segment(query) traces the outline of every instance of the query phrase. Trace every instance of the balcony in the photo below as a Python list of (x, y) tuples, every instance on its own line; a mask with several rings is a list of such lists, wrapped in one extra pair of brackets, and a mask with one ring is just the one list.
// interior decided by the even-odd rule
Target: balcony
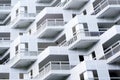
[(44, 38), (52, 38), (57, 36), (64, 28), (63, 29), (64, 23), (63, 19), (47, 19), (44, 21), (39, 25), (38, 24), (37, 31), (37, 35), (38, 33), (37, 37)]
[(97, 42), (98, 40), (99, 42), (99, 36), (105, 32), (103, 31), (95, 31), (97, 32), (93, 31), (89, 31), (79, 30), (80, 31), (76, 31), (73, 35), (74, 35), (73, 38), (72, 38), (69, 40), (61, 43), (63, 44), (60, 46), (68, 46), (70, 50), (71, 49), (85, 49), (91, 46)]
[(120, 0), (102, 0), (98, 3), (96, 3), (98, 0), (94, 2), (96, 5), (94, 7), (95, 12), (94, 13), (98, 16), (96, 17), (105, 18), (115, 18), (119, 15), (120, 9)]
[(105, 55), (100, 59), (106, 59), (108, 63), (119, 63), (120, 61), (120, 41), (118, 41), (106, 49), (104, 51)]
[(83, 7), (89, 0), (64, 0), (63, 4), (62, 2), (61, 4), (62, 4), (64, 9), (75, 9), (73, 10), (78, 9), (79, 9)]
[(17, 51), (16, 52), (15, 58), (14, 56), (11, 60), (10, 58), (10, 61), (8, 63), (11, 67), (20, 68), (24, 68), (24, 69), (28, 68), (31, 64), (35, 62), (39, 53), (38, 51), (28, 51), (28, 49), (22, 49)]
[(63, 80), (70, 75), (70, 71), (71, 67), (70, 68), (69, 62), (63, 61), (52, 61), (48, 63), (39, 70), (39, 73), (36, 77), (36, 79), (47, 80)]
[(35, 19), (36, 14), (34, 13), (21, 13), (17, 14), (15, 19), (13, 20), (12, 20), (11, 24), (11, 28), (17, 28), (22, 29), (20, 28), (24, 29), (22, 28), (27, 28)]

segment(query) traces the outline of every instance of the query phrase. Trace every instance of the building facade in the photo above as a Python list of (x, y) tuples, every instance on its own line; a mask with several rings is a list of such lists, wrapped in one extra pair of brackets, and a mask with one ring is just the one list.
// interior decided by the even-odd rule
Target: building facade
[(120, 0), (0, 0), (0, 80), (120, 80), (120, 15), (119, 17), (120, 9)]

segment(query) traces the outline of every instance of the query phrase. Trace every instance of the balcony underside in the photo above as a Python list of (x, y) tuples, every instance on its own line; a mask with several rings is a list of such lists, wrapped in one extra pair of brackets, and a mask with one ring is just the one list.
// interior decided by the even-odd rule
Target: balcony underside
[(70, 0), (64, 5), (64, 9), (79, 9), (83, 7), (89, 0)]
[(100, 40), (99, 39), (98, 37), (87, 37), (85, 38), (81, 38), (80, 40), (80, 38), (74, 42), (70, 45), (69, 44), (69, 49), (84, 49), (88, 48), (93, 45)]
[(0, 48), (0, 57), (1, 57), (5, 54), (8, 49), (9, 48)]
[(35, 60), (29, 59), (21, 59), (17, 61), (16, 62), (13, 66), (12, 64), (12, 67), (17, 68), (21, 68), (26, 69), (27, 68), (35, 62)]
[(119, 15), (120, 9), (120, 5), (110, 5), (106, 7), (98, 13), (97, 12), (97, 17), (102, 18), (115, 18)]
[(50, 71), (45, 77), (44, 80), (65, 80), (70, 74), (69, 70), (62, 70), (64, 71), (58, 70), (54, 70)]
[[(57, 36), (63, 29), (61, 26), (56, 26), (58, 27), (52, 26), (54, 27), (50, 26), (52, 27), (49, 26), (49, 28), (46, 27), (45, 29), (38, 33), (38, 37), (43, 38), (53, 38)], [(61, 27), (61, 28), (60, 29), (60, 27)]]
[(34, 20), (35, 19), (18, 19), (12, 23), (11, 28), (17, 28), (22, 29), (20, 28), (24, 29), (22, 28), (27, 28)]
[(23, 53), (17, 53), (19, 54), (15, 54), (17, 55), (10, 60), (12, 62), (9, 62), (10, 66), (16, 68), (21, 68), (25, 69), (29, 67), (30, 65), (36, 61), (37, 57), (38, 56), (32, 56), (26, 55)]

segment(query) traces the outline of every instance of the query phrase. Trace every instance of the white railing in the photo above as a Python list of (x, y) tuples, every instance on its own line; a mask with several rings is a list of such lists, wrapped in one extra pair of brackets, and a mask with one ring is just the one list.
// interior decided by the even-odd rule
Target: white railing
[(71, 68), (71, 67), (68, 61), (50, 61), (50, 62), (46, 64), (46, 65), (41, 68), (40, 67), (39, 74), (38, 73), (37, 78), (42, 78), (43, 77), (48, 73), (50, 72), (48, 71), (55, 70), (70, 70)]
[(101, 2), (94, 7), (95, 13), (96, 14), (100, 12), (102, 10), (107, 6), (110, 5), (120, 5), (120, 0), (102, 0)]
[(84, 28), (83, 30), (75, 31), (77, 32), (73, 33), (73, 38), (72, 38), (68, 41), (63, 44), (62, 46), (68, 46), (77, 40), (78, 36), (82, 35), (80, 36), (91, 37), (98, 37), (106, 31), (84, 31)]
[(8, 64), (10, 64), (14, 62), (14, 60), (15, 62), (17, 58), (18, 60), (18, 57), (27, 56), (33, 56), (37, 57), (39, 55), (39, 51), (28, 51), (27, 47), (26, 49), (22, 49), (15, 52), (16, 55), (11, 59), (9, 60)]
[(18, 15), (25, 17), (36, 17), (36, 14), (34, 13), (19, 13)]
[(16, 50), (16, 54), (20, 54), (26, 56), (37, 56), (39, 53), (39, 51), (30, 51), (26, 48), (27, 49), (21, 49), (17, 51)]
[(6, 10), (4, 9), (10, 10), (11, 9), (11, 5), (9, 4), (0, 4), (0, 11), (1, 9)]
[(105, 55), (101, 58), (103, 59), (107, 59), (111, 57), (116, 54), (116, 53), (120, 51), (120, 41), (118, 41), (106, 49), (104, 51)]
[(64, 23), (63, 19), (47, 19), (44, 21), (39, 25), (38, 26), (37, 28), (38, 32), (42, 31), (45, 27), (50, 26), (63, 26), (64, 24)]

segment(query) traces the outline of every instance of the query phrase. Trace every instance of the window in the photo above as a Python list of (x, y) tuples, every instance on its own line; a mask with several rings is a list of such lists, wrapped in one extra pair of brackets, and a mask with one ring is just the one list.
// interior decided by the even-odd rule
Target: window
[(83, 73), (81, 74), (80, 75), (80, 80), (85, 80), (84, 77)]
[(25, 49), (28, 49), (28, 43), (25, 43)]
[(73, 35), (76, 35), (76, 28), (74, 26), (72, 29), (73, 33)]
[(95, 61), (96, 60), (96, 56), (95, 52), (96, 51), (92, 52), (92, 57)]
[(16, 11), (16, 16), (18, 16), (18, 8)]
[(73, 19), (76, 15), (77, 14), (72, 14)]
[(83, 12), (84, 15), (87, 15), (87, 13), (85, 9)]
[(23, 35), (23, 33), (19, 33), (19, 35)]
[(31, 34), (31, 28), (29, 31), (29, 34)]
[(27, 6), (24, 6), (25, 10), (25, 13), (27, 13), (28, 9), (27, 10)]
[(19, 76), (20, 79), (24, 79), (24, 77), (23, 73), (20, 73)]
[(83, 56), (79, 56), (80, 63), (82, 61), (84, 61), (84, 57)]
[(30, 72), (31, 80), (33, 77), (33, 70), (31, 70)]
[(97, 70), (94, 70), (92, 71), (93, 73), (94, 80), (99, 80), (98, 77), (98, 75)]
[(15, 48), (16, 55), (18, 52), (18, 44)]
[(88, 28), (88, 24), (87, 23), (83, 23), (84, 29), (84, 31), (89, 31)]

